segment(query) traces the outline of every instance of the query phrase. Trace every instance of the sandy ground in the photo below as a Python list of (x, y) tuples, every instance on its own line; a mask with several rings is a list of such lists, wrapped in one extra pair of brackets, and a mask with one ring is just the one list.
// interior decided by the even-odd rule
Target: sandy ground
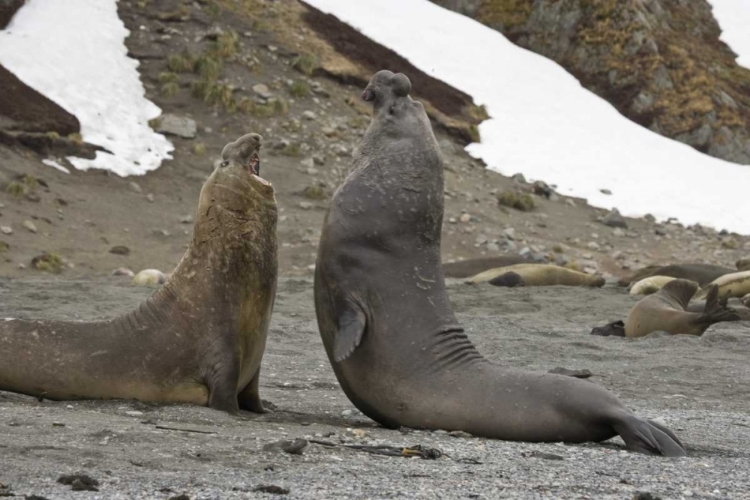
[[(261, 396), (278, 406), (275, 413), (238, 419), (206, 408), (183, 406), (160, 407), (129, 401), (91, 402), (53, 402), (0, 392), (0, 482), (19, 497), (35, 494), (49, 498), (171, 498), (184, 493), (190, 498), (270, 498), (272, 494), (253, 491), (260, 485), (275, 485), (290, 490), (286, 498), (647, 498), (636, 494), (649, 492), (656, 498), (750, 498), (750, 325), (741, 323), (717, 325), (700, 338), (653, 335), (636, 341), (589, 336), (590, 327), (623, 317), (634, 301), (624, 290), (611, 287), (593, 290), (560, 287), (507, 289), (451, 283), (449, 291), (460, 320), (485, 356), (509, 366), (545, 371), (558, 366), (593, 371), (593, 381), (610, 388), (643, 417), (660, 418), (680, 436), (689, 451), (689, 458), (661, 459), (624, 452), (619, 438), (603, 445), (524, 444), (449, 435), (443, 432), (385, 430), (359, 413), (343, 395), (329, 366), (317, 332), (312, 299), (312, 283), (305, 279), (281, 279), (261, 381)], [(128, 311), (152, 291), (109, 280), (5, 280), (0, 281), (0, 316), (81, 319), (104, 318)], [(309, 444), (301, 456), (262, 449), (265, 444), (293, 438), (317, 439), (335, 443), (404, 446), (422, 445), (440, 449), (444, 455), (436, 460), (382, 456), (344, 448)], [(99, 493), (74, 491), (56, 482), (60, 475), (82, 472), (100, 481)]]

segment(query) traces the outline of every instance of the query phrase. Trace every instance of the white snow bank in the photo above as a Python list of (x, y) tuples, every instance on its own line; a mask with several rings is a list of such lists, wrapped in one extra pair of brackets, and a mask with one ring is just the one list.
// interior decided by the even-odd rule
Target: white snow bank
[(747, 68), (750, 68), (750, 0), (708, 0), (713, 7), (713, 13), (719, 24), (722, 30), (721, 40), (727, 44), (734, 52), (738, 54), (737, 63)]
[[(372, 39), (396, 51), (422, 70), (471, 95), (478, 104), (485, 104), (491, 117), (480, 126), (482, 141), (466, 148), (473, 156), (481, 158), (493, 169), (507, 175), (521, 172), (527, 177), (558, 185), (559, 192), (586, 198), (593, 205), (605, 208), (618, 207), (623, 214), (638, 216), (650, 213), (660, 219), (675, 217), (687, 224), (699, 223), (750, 234), (750, 195), (750, 168), (706, 156), (685, 145), (650, 132), (621, 116), (610, 104), (580, 86), (579, 82), (554, 62), (513, 45), (499, 33), (475, 21), (442, 8), (426, 0), (306, 0), (310, 4), (347, 22)], [(612, 196), (601, 194), (600, 189), (611, 189)]]
[(42, 163), (46, 165), (56, 169), (64, 173), (69, 174), (70, 172), (67, 168), (59, 164), (57, 161), (49, 159), (44, 159), (43, 158)]
[(76, 168), (83, 170), (94, 168), (109, 170), (121, 176), (143, 174), (159, 167), (162, 161), (169, 158), (173, 147), (165, 137), (152, 131), (148, 125), (149, 120), (160, 115), (161, 110), (147, 99), (137, 71), (138, 61), (128, 58), (124, 40), (129, 33), (118, 16), (115, 0), (28, 0), (4, 31), (0, 31), (0, 62), (28, 85), (47, 97), (78, 118), (84, 142), (101, 146), (113, 154), (98, 152), (95, 160), (67, 157)]

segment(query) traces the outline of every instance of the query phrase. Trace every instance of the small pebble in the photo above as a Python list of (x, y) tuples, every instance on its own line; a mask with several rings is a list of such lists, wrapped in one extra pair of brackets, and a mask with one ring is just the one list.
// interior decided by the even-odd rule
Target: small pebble
[(33, 233), (37, 233), (37, 228), (33, 222), (29, 220), (25, 220), (22, 222), (22, 226), (29, 231)]

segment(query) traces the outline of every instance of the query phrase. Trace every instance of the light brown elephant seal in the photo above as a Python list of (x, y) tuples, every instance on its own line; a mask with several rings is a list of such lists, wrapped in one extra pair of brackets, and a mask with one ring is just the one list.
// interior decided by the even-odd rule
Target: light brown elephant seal
[(630, 276), (619, 281), (620, 286), (628, 286), (641, 280), (653, 276), (662, 276), (690, 280), (696, 282), (701, 286), (705, 286), (721, 276), (736, 272), (736, 270), (726, 267), (708, 264), (696, 263), (688, 263), (684, 264), (676, 264), (664, 266), (649, 266), (635, 272)]
[(742, 271), (725, 275), (712, 281), (710, 285), (704, 288), (696, 295), (696, 299), (701, 299), (707, 296), (710, 286), (715, 285), (719, 288), (718, 294), (720, 299), (731, 298), (741, 298), (750, 293), (750, 271)]
[(676, 279), (675, 277), (655, 275), (640, 280), (632, 285), (629, 291), (630, 295), (649, 295), (655, 293), (668, 283)]
[(500, 267), (504, 267), (524, 263), (529, 263), (530, 261), (524, 257), (511, 255), (501, 255), (497, 256), (469, 259), (461, 261), (442, 264), (444, 276), (448, 278), (468, 278), (487, 270)]
[(226, 146), (222, 154), (223, 160), (202, 187), (193, 239), (186, 253), (164, 286), (132, 312), (112, 320), (92, 322), (18, 320), (0, 321), (0, 389), (56, 400), (125, 398), (145, 401), (205, 405), (235, 414), (241, 409), (264, 412), (258, 392), (259, 373), (274, 299), (277, 275), (276, 204), (272, 186), (258, 176), (260, 135), (249, 134)]
[(625, 323), (625, 336), (631, 338), (641, 337), (657, 331), (665, 331), (674, 335), (678, 334), (701, 335), (713, 324), (726, 321), (737, 321), (741, 319), (735, 311), (729, 310), (718, 301), (718, 286), (711, 286), (703, 312), (699, 313), (687, 311), (690, 301), (698, 291), (698, 286), (695, 282), (679, 279), (675, 279), (662, 287), (659, 291), (640, 300), (631, 310)]
[[(519, 264), (500, 268), (490, 269), (468, 279), (467, 283), (474, 284), (496, 280), (497, 287), (510, 280), (502, 277), (510, 272), (520, 277), (525, 286), (552, 286), (556, 285), (569, 286), (579, 286), (600, 287), (605, 284), (605, 280), (600, 276), (595, 276), (558, 266), (545, 264)], [(512, 275), (510, 282), (516, 281)]]
[(406, 75), (380, 71), (372, 78), (362, 97), (373, 104), (374, 116), (353, 159), (353, 169), (333, 197), (323, 227), (315, 272), (315, 306), (320, 333), (335, 374), (347, 397), (365, 414), (384, 426), (460, 430), (479, 436), (509, 440), (539, 442), (572, 442), (603, 441), (620, 434), (629, 450), (680, 457), (686, 454), (677, 437), (661, 425), (637, 418), (609, 391), (592, 383), (564, 375), (529, 372), (489, 363), (476, 349), (456, 320), (446, 292), (440, 257), (440, 246), (443, 209), (443, 160), (423, 106), (409, 97), (411, 85)]

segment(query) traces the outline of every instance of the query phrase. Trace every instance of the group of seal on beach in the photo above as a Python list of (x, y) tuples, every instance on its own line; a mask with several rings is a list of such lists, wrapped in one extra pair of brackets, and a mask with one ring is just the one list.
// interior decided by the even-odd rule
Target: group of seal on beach
[[(684, 447), (673, 433), (659, 423), (638, 418), (606, 389), (572, 376), (516, 370), (491, 363), (478, 352), (456, 320), (446, 292), (444, 275), (505, 286), (552, 284), (602, 287), (603, 279), (553, 266), (534, 266), (517, 257), (503, 257), (440, 266), (440, 243), (443, 212), (443, 160), (423, 105), (410, 98), (411, 83), (405, 75), (380, 70), (371, 80), (361, 97), (373, 105), (373, 118), (353, 159), (353, 169), (333, 196), (323, 227), (315, 271), (314, 288), (315, 308), (322, 341), (339, 383), (353, 404), (369, 417), (387, 427), (459, 430), (490, 438), (538, 442), (604, 441), (619, 434), (629, 450), (667, 456), (685, 456)], [(202, 188), (192, 244), (166, 284), (136, 310), (113, 320), (98, 322), (11, 320), (0, 322), (0, 389), (54, 399), (134, 398), (146, 401), (192, 403), (238, 414), (240, 410), (264, 412), (258, 392), (259, 375), (275, 293), (277, 275), (276, 206), (272, 186), (259, 176), (261, 136), (251, 133), (224, 147), (222, 161)], [(736, 280), (711, 284), (704, 312), (682, 317), (698, 285), (706, 285), (729, 274), (707, 268), (684, 275), (662, 268), (638, 278), (660, 275), (680, 278), (663, 286), (642, 309), (641, 317), (659, 315), (690, 324), (696, 330), (727, 313), (719, 300), (725, 290), (746, 290)]]

